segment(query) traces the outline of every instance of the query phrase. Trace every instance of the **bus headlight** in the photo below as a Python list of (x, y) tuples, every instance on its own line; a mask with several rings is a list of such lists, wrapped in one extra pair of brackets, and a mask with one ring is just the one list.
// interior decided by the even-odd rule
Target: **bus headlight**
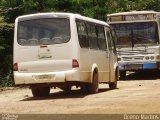
[(146, 56), (145, 59), (148, 60), (149, 60), (149, 56)]
[(158, 60), (160, 60), (160, 55), (157, 55), (156, 58)]
[(154, 56), (151, 56), (150, 59), (153, 60), (154, 60)]

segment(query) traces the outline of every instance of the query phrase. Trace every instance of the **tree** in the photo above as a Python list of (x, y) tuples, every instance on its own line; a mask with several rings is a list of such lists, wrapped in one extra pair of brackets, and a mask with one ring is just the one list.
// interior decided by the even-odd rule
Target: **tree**
[(4, 17), (4, 19), (5, 21), (10, 23), (14, 22), (16, 16), (22, 15), (24, 13), (22, 5), (23, 1), (24, 0), (1, 0), (1, 5), (0, 3), (1, 6), (0, 7), (2, 12), (1, 13)]

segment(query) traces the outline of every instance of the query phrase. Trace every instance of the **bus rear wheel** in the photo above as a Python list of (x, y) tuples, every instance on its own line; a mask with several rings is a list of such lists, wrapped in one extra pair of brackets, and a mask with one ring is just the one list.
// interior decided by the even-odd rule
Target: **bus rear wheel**
[(50, 87), (35, 87), (31, 88), (32, 93), (34, 97), (41, 97), (48, 96), (50, 92)]
[(98, 73), (96, 72), (93, 73), (92, 83), (89, 83), (88, 86), (88, 91), (90, 94), (94, 94), (98, 92), (98, 83), (99, 85), (98, 80)]

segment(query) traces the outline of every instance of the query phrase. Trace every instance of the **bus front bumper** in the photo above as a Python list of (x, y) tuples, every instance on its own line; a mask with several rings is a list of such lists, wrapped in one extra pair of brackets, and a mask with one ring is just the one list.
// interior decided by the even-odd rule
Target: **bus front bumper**
[(139, 63), (135, 62), (137, 63), (132, 62), (132, 63), (127, 62), (125, 63), (119, 63), (119, 68), (121, 71), (125, 71), (129, 70), (127, 71), (138, 70), (159, 70), (160, 68), (160, 62), (155, 62), (145, 63), (137, 62)]

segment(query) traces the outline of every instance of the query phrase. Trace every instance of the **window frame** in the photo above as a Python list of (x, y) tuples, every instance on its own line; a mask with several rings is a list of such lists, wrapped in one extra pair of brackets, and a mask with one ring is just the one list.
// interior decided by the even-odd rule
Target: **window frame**
[[(107, 51), (108, 47), (107, 38), (105, 32), (105, 28), (106, 26), (92, 22), (79, 19), (74, 20), (76, 21), (77, 32), (79, 44), (81, 48), (86, 48), (98, 50)], [(79, 40), (81, 40), (78, 27), (79, 23), (81, 23), (85, 24), (86, 37), (85, 38), (89, 43), (87, 47), (81, 45), (81, 41)], [(98, 29), (100, 26), (103, 30), (104, 36), (104, 38), (103, 38), (105, 42), (104, 41), (105, 45), (104, 49), (100, 46), (99, 42), (101, 38), (97, 35), (99, 35)], [(92, 42), (94, 38), (96, 44), (95, 46), (91, 46), (91, 40)], [(90, 30), (88, 29), (89, 27), (94, 28), (94, 31), (93, 33), (92, 32), (90, 35)], [(96, 36), (92, 36), (93, 34), (94, 33), (95, 35)]]
[[(51, 18), (47, 17), (49, 18), (36, 18), (34, 19), (20, 20), (19, 19), (18, 23), (17, 27), (18, 25), (17, 30), (17, 43), (22, 46), (38, 46), (45, 45), (41, 43), (40, 40), (41, 39), (44, 37), (40, 38), (41, 35), (39, 35), (39, 39), (33, 39), (38, 41), (37, 42), (36, 44), (23, 44), (19, 41), (21, 40), (25, 40), (26, 39), (21, 39), (19, 32), (20, 33), (19, 29), (20, 30), (19, 28), (23, 26), (20, 26), (20, 24), (27, 21), (31, 22), (33, 20), (33, 21), (36, 20), (40, 23), (43, 23), (43, 20), (53, 20), (51, 19), (55, 20), (59, 20), (62, 19), (67, 21), (68, 24), (66, 25), (70, 28), (68, 28), (69, 32), (68, 30), (69, 34), (67, 35), (69, 35), (66, 41), (65, 39), (64, 41), (59, 43), (55, 43), (52, 41), (54, 43), (47, 43), (47, 45), (51, 45), (58, 44), (68, 43), (70, 40), (71, 36), (71, 32), (70, 19), (68, 18), (64, 18), (66, 17), (62, 18), (61, 17), (59, 18)], [(43, 29), (43, 27), (39, 27), (37, 23), (35, 26), (30, 29), (48, 30), (49, 32), (49, 30), (52, 31), (50, 30), (54, 28), (49, 28), (45, 26)], [(27, 41), (29, 41), (29, 39), (32, 40), (32, 38), (27, 38)], [(30, 27), (31, 25), (27, 26), (25, 27)], [(26, 32), (28, 32), (27, 30)], [(43, 25), (44, 27), (44, 24)]]

